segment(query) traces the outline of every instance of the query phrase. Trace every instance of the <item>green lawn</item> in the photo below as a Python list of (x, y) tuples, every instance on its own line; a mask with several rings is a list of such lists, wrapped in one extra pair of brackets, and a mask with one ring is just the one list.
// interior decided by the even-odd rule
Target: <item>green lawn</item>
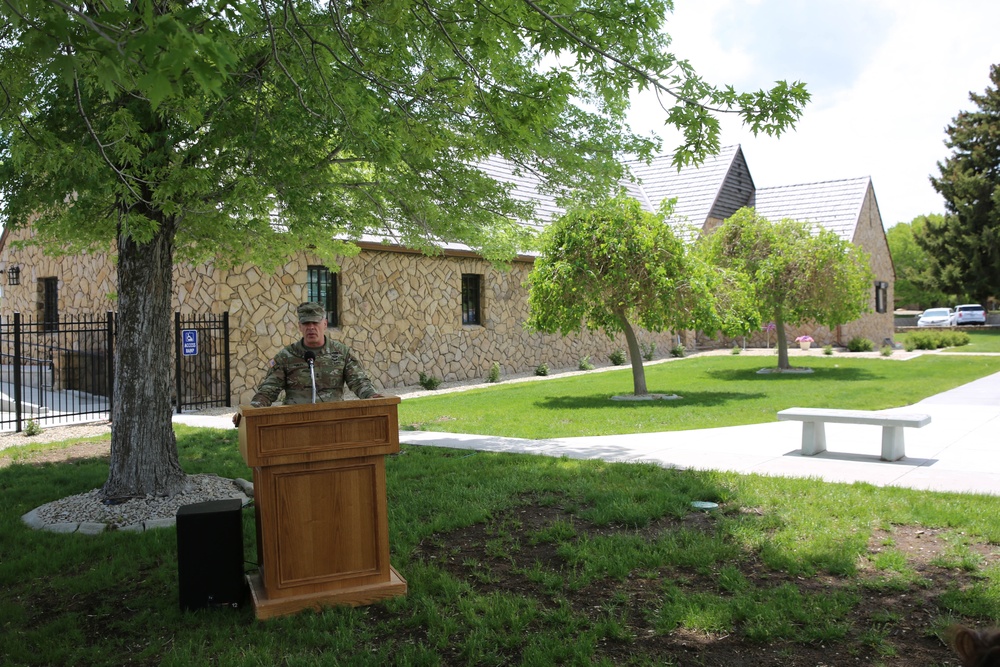
[(900, 407), (1000, 370), (1000, 357), (948, 357), (925, 355), (905, 362), (889, 358), (865, 359), (841, 355), (793, 359), (793, 364), (813, 368), (812, 374), (757, 374), (758, 369), (776, 366), (776, 358), (729, 355), (683, 359), (645, 367), (649, 392), (680, 395), (682, 399), (650, 402), (622, 402), (609, 400), (613, 396), (633, 392), (630, 368), (599, 373), (493, 387), (404, 400), (398, 408), (402, 428), (527, 438), (531, 439), (695, 429), (775, 421), (777, 411), (791, 406), (871, 409)]
[(948, 349), (949, 352), (976, 353), (1000, 353), (1000, 330), (984, 330), (973, 327), (965, 327), (960, 330), (970, 335), (970, 342), (968, 345)]
[[(984, 627), (1000, 620), (1000, 498), (662, 468), (656, 466), (406, 446), (386, 462), (392, 564), (409, 583), (408, 596), (372, 606), (334, 609), (256, 622), (251, 606), (183, 613), (178, 608), (176, 534), (173, 528), (83, 536), (30, 531), (18, 517), (38, 505), (99, 486), (107, 476), (107, 461), (90, 459), (34, 466), (29, 459), (0, 469), (0, 662), (6, 666), (187, 666), (191, 665), (319, 667), (329, 665), (598, 665), (957, 665), (940, 636), (953, 621)], [(236, 432), (177, 427), (180, 461), (187, 472), (250, 477), (238, 453)], [(248, 571), (256, 566), (253, 507), (244, 510), (244, 551)], [(716, 501), (720, 509), (707, 513), (691, 511), (691, 500)], [(843, 384), (869, 381), (865, 372), (837, 376)], [(668, 363), (673, 372), (699, 364)], [(887, 365), (869, 361), (874, 376)]]

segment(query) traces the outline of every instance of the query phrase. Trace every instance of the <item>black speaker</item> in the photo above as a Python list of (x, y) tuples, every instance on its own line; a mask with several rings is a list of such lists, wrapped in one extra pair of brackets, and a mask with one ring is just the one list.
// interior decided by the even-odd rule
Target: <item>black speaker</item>
[(176, 517), (179, 594), (181, 610), (190, 610), (208, 607), (238, 607), (246, 600), (246, 584), (244, 574), (243, 541), (241, 501), (235, 498), (185, 505), (177, 509)]

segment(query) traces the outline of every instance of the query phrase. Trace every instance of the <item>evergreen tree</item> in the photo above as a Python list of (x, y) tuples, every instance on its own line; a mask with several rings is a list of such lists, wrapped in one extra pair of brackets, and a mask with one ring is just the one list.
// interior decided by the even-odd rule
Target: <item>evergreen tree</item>
[(976, 106), (977, 110), (960, 112), (946, 129), (948, 138), (944, 144), (953, 151), (944, 163), (938, 163), (940, 177), (931, 177), (932, 185), (944, 198), (948, 215), (942, 222), (929, 220), (922, 233), (916, 236), (918, 242), (927, 252), (930, 271), (938, 288), (945, 292), (954, 293), (985, 305), (988, 297), (1000, 294), (1000, 65), (992, 65), (990, 72), (991, 86), (982, 94), (970, 93), (970, 99)]

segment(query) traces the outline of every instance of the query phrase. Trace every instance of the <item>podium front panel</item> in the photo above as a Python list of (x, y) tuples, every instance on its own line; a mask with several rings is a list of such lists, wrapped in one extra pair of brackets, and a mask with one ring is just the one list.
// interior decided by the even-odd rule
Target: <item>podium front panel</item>
[(255, 469), (257, 481), (268, 491), (259, 498), (269, 500), (258, 504), (263, 551), (262, 577), (269, 596), (282, 597), (345, 586), (388, 581), (390, 577), (384, 460), (381, 456), (262, 468)]

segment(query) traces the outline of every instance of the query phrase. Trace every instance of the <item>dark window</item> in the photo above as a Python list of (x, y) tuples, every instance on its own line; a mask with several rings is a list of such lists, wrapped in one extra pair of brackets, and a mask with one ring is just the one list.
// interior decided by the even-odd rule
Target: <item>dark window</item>
[(883, 281), (875, 281), (875, 309), (877, 313), (883, 313), (887, 312), (887, 293), (888, 283)]
[(41, 319), (44, 331), (57, 331), (59, 322), (58, 303), (58, 279), (54, 277), (41, 278)]
[(481, 275), (477, 274), (462, 274), (462, 321), (463, 325), (477, 325), (481, 324)]
[(307, 297), (308, 301), (323, 305), (327, 313), (328, 326), (339, 327), (339, 319), (337, 274), (329, 271), (326, 266), (308, 266), (308, 292)]

